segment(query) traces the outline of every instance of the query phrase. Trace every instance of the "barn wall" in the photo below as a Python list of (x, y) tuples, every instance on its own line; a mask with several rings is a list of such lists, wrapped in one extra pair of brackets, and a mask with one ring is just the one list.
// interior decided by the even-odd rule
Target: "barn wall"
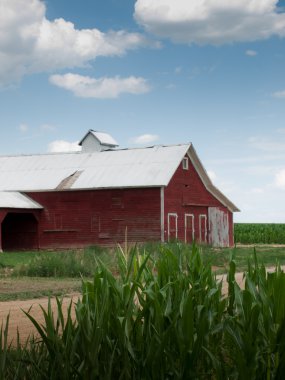
[(40, 248), (59, 247), (81, 247), (94, 244), (105, 245), (112, 245), (125, 240), (126, 227), (128, 241), (137, 242), (148, 241), (146, 240), (156, 241), (160, 240), (160, 189), (153, 189), (130, 189), (108, 190), (84, 191), (65, 191), (28, 193), (30, 197), (38, 202), (44, 207), (39, 220), (39, 242)]
[(177, 238), (183, 242), (185, 239), (185, 214), (189, 214), (194, 215), (194, 222), (195, 240), (199, 242), (199, 215), (207, 215), (207, 243), (209, 243), (209, 239), (208, 208), (211, 207), (217, 207), (228, 215), (229, 229), (229, 244), (233, 246), (233, 220), (232, 213), (217, 200), (204, 186), (190, 159), (188, 159), (188, 170), (184, 170), (180, 164), (169, 184), (165, 189), (164, 195), (165, 201), (165, 240), (168, 241), (168, 214), (170, 213), (177, 214)]

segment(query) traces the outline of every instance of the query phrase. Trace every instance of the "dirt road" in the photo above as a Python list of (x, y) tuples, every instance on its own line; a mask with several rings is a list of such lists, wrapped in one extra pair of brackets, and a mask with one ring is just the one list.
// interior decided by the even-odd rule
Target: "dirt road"
[[(43, 298), (39, 299), (19, 301), (0, 302), (0, 326), (2, 322), (5, 326), (7, 316), (10, 315), (8, 341), (15, 344), (17, 337), (17, 328), (20, 334), (21, 342), (25, 342), (29, 335), (36, 332), (35, 328), (31, 322), (24, 313), (23, 310), (26, 311), (30, 310), (31, 314), (40, 324), (44, 324), (44, 317), (40, 305), (47, 310), (48, 304), (48, 298)], [(65, 316), (68, 307), (71, 301), (74, 303), (78, 300), (79, 293), (63, 297), (63, 310)], [(51, 301), (52, 308), (56, 316), (57, 305), (54, 297)]]

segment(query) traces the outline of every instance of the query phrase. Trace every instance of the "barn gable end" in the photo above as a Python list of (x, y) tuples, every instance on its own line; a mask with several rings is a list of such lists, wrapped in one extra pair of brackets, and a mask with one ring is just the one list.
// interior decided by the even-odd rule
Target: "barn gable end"
[[(190, 243), (194, 240), (202, 243), (211, 244), (215, 246), (233, 246), (233, 211), (239, 211), (220, 191), (213, 186), (204, 169), (197, 156), (195, 151), (189, 149), (187, 153), (181, 161), (171, 180), (168, 185), (164, 190), (164, 237), (165, 241), (176, 239)], [(187, 163), (187, 168), (185, 165), (185, 160)]]

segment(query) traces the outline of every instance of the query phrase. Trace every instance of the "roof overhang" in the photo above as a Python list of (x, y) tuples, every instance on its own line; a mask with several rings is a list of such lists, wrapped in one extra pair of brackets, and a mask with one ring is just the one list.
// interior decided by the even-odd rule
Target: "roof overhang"
[(9, 209), (19, 209), (34, 210), (38, 210), (43, 209), (43, 206), (36, 202), (32, 199), (26, 195), (23, 194), (19, 192), (3, 191), (5, 192), (0, 192), (0, 209), (2, 208)]
[(187, 153), (191, 160), (206, 189), (218, 200), (226, 207), (232, 212), (238, 212), (240, 211), (235, 204), (230, 201), (221, 191), (214, 186), (206, 171), (199, 158), (192, 144), (191, 144), (189, 148)]

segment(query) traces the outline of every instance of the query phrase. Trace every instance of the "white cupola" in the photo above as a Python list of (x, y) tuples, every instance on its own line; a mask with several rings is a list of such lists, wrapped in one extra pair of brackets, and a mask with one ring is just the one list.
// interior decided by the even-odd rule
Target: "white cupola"
[(104, 132), (100, 132), (96, 131), (90, 129), (82, 139), (79, 143), (80, 146), (82, 146), (82, 152), (84, 153), (99, 152), (111, 149), (118, 147), (118, 143), (116, 142), (112, 136)]

